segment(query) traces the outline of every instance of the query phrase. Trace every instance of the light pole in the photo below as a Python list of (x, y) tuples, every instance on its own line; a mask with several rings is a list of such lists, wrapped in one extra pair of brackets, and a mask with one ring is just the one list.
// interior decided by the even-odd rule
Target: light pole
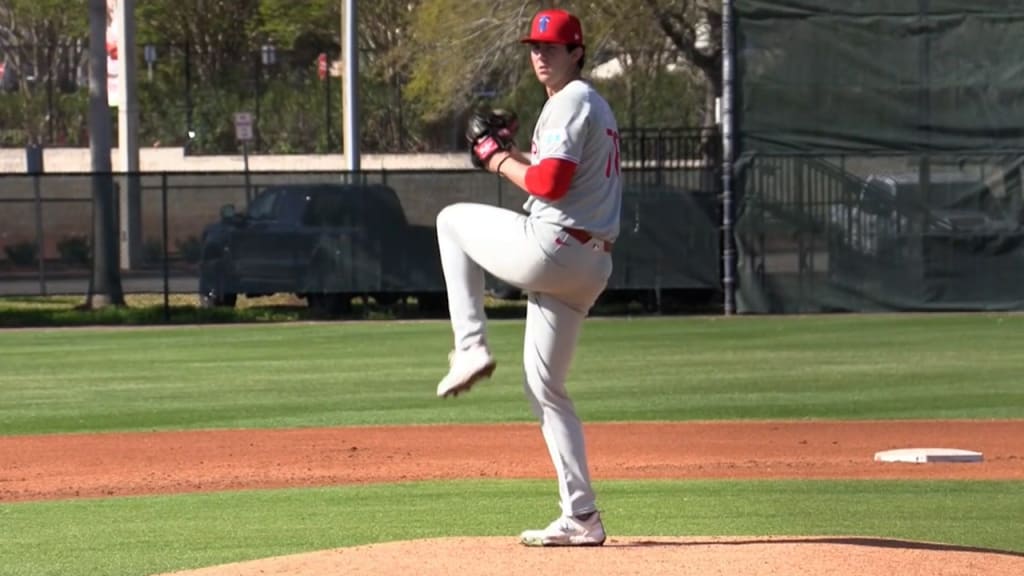
[(256, 143), (256, 149), (262, 151), (262, 132), (260, 124), (261, 116), (261, 108), (263, 77), (264, 70), (272, 66), (276, 63), (276, 47), (270, 43), (265, 43), (260, 48), (260, 61), (262, 65), (257, 73), (256, 117), (255, 121), (256, 125), (255, 135)]
[(344, 64), (343, 87), (343, 137), (342, 141), (347, 170), (353, 175), (360, 171), (360, 154), (358, 82), (358, 62), (359, 58), (356, 25), (358, 21), (357, 12), (357, 2), (353, 0), (344, 0), (342, 7), (342, 56)]
[(192, 44), (190, 36), (186, 41), (184, 51), (185, 98), (186, 102), (185, 106), (186, 118), (186, 139), (184, 149), (185, 156), (189, 154), (197, 134), (193, 126), (193, 105), (191, 89), (192, 79), (191, 48)]

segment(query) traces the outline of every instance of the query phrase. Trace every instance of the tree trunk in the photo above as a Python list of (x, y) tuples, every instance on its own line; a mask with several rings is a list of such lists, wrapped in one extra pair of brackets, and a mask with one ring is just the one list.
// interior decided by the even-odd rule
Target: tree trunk
[(89, 124), (92, 179), (93, 207), (93, 269), (89, 292), (84, 307), (91, 309), (124, 305), (118, 261), (115, 203), (111, 163), (111, 114), (108, 106), (106, 37), (107, 17), (107, 0), (89, 0), (90, 44), (88, 126)]

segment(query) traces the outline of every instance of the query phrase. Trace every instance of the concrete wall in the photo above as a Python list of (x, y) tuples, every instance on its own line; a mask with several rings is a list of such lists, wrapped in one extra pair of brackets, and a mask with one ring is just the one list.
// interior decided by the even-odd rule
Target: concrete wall
[[(186, 156), (181, 148), (145, 148), (140, 150), (140, 172), (240, 172), (244, 170), (244, 159), (242, 155), (224, 156)], [(439, 154), (365, 154), (360, 158), (362, 170), (440, 170), (473, 169), (467, 152)], [(337, 154), (324, 155), (249, 155), (249, 170), (259, 172), (286, 171), (343, 171), (345, 166), (344, 156)], [(90, 149), (85, 148), (52, 148), (44, 150), (44, 169), (50, 173), (78, 173), (89, 172), (91, 167)], [(26, 172), (25, 149), (0, 149), (0, 174), (22, 174)], [(116, 148), (112, 153), (112, 171), (117, 172), (121, 171), (119, 154)]]
[[(244, 208), (246, 197), (243, 156), (186, 156), (181, 148), (145, 148), (140, 150), (140, 171), (148, 174), (164, 172), (196, 174), (195, 178), (179, 175), (172, 177), (168, 213), (171, 250), (179, 242), (199, 234), (204, 224), (215, 218), (222, 204), (233, 203)], [(43, 201), (42, 221), (44, 253), (47, 258), (57, 257), (56, 243), (69, 236), (89, 236), (91, 229), (91, 181), (87, 175), (92, 167), (89, 148), (44, 148), (43, 162), (46, 176), (40, 179), (40, 195)], [(3, 246), (36, 240), (34, 179), (26, 176), (25, 149), (0, 149), (0, 260), (4, 260)], [(325, 173), (345, 172), (345, 160), (341, 154), (324, 155), (249, 155), (249, 168), (253, 186), (258, 187), (278, 182), (325, 181)], [(364, 154), (360, 160), (363, 171), (457, 171), (478, 172), (472, 165), (466, 152), (439, 154)], [(143, 179), (143, 239), (149, 240), (160, 237), (162, 211), (159, 206), (160, 177), (147, 175)], [(116, 148), (112, 152), (112, 171), (121, 172), (120, 156)], [(269, 173), (286, 173), (277, 179)], [(222, 172), (224, 177), (209, 177)]]
[[(308, 156), (251, 156), (248, 194), (241, 156), (185, 156), (180, 149), (144, 149), (141, 155), (141, 239), (147, 243), (159, 242), (162, 235), (163, 211), (161, 204), (162, 172), (167, 172), (169, 251), (176, 253), (178, 245), (198, 237), (205, 225), (217, 219), (221, 205), (231, 203), (243, 210), (249, 196), (265, 186), (289, 183), (336, 183), (344, 173), (344, 160), (340, 155)], [(26, 176), (24, 150), (0, 149), (0, 266), (6, 258), (4, 247), (25, 242), (35, 242), (39, 228), (36, 223), (36, 187), (39, 192), (44, 257), (52, 260), (58, 256), (57, 243), (74, 236), (90, 237), (92, 228), (90, 158), (88, 149), (45, 149), (43, 177)], [(472, 167), (467, 153), (442, 154), (364, 155), (361, 165), (369, 182), (385, 182), (397, 191), (410, 224), (430, 227), (441, 208), (456, 201), (476, 201), (518, 210), (526, 197), (514, 185)], [(700, 178), (701, 169), (651, 173), (671, 183)], [(116, 187), (124, 189), (123, 176), (116, 177)], [(626, 180), (635, 184), (642, 178), (638, 175)], [(120, 172), (116, 162), (112, 171)]]
[[(38, 177), (21, 174), (0, 174), (0, 264), (5, 260), (4, 247), (26, 242), (36, 242), (38, 231), (36, 216), (36, 192), (38, 188), (43, 254), (48, 259), (58, 258), (58, 242), (74, 236), (92, 236), (92, 176), (86, 172), (52, 173), (48, 172)], [(174, 254), (178, 245), (200, 235), (203, 227), (218, 218), (220, 207), (229, 203), (244, 210), (248, 198), (267, 186), (279, 184), (338, 183), (345, 172), (336, 170), (317, 169), (318, 163), (293, 161), (292, 172), (252, 172), (247, 180), (241, 171), (176, 172), (167, 174), (167, 220), (169, 235), (169, 248)], [(506, 182), (500, 184), (498, 177), (471, 168), (466, 170), (396, 169), (366, 172), (369, 182), (385, 182), (397, 191), (410, 223), (418, 225), (432, 225), (438, 211), (449, 203), (468, 200), (490, 203), (506, 202), (518, 208), (523, 202), (523, 194)], [(141, 237), (144, 242), (158, 242), (162, 235), (163, 212), (162, 203), (163, 176), (159, 173), (145, 173), (141, 178)], [(115, 187), (125, 189), (124, 176), (116, 176)]]

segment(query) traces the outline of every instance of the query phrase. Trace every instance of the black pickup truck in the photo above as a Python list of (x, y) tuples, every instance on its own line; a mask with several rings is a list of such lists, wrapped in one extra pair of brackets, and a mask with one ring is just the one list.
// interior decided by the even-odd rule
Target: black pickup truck
[(387, 186), (371, 184), (276, 185), (260, 191), (243, 214), (230, 205), (222, 207), (220, 221), (209, 225), (203, 231), (200, 267), (199, 294), (203, 306), (234, 306), (239, 294), (255, 297), (287, 292), (306, 299), (311, 307), (331, 315), (349, 311), (353, 297), (372, 297), (378, 304), (387, 305), (410, 295), (418, 299), (423, 310), (444, 306), (444, 286), (434, 227), (409, 225), (396, 192)]

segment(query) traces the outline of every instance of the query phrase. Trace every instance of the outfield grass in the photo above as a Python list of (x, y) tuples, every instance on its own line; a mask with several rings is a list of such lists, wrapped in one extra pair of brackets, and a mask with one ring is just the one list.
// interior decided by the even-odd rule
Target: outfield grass
[[(548, 523), (554, 482), (526, 481), (454, 482), (366, 486), (16, 504), (0, 507), (0, 518), (9, 530), (0, 541), (3, 574), (10, 576), (141, 575), (300, 552), (385, 541), (462, 535), (513, 536), (523, 529)], [(597, 482), (607, 529), (614, 536), (815, 535), (864, 536), (938, 542), (1024, 553), (1024, 538), (1019, 529), (1024, 510), (1020, 484), (1004, 482), (890, 482), (886, 481), (802, 482), (615, 482)]]
[[(500, 367), (493, 378), (456, 402), (438, 402), (432, 391), (445, 370), (451, 339), (449, 325), (441, 321), (292, 324), (132, 329), (20, 330), (0, 332), (0, 434), (133, 430), (532, 421), (521, 387), (522, 320), (492, 321), (490, 339)], [(593, 319), (586, 326), (569, 384), (582, 417), (588, 421), (726, 419), (811, 419), (1024, 418), (1024, 369), (1020, 347), (1024, 316), (1017, 315), (880, 316)]]

